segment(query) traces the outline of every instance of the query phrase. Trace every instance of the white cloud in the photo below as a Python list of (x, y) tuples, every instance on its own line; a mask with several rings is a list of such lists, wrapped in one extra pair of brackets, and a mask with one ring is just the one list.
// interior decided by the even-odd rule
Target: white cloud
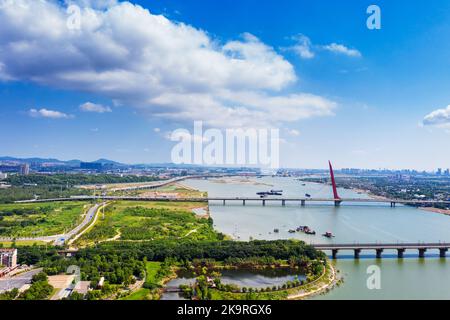
[(36, 109), (31, 109), (27, 112), (31, 117), (38, 118), (62, 119), (68, 119), (73, 117), (73, 116), (59, 111), (51, 110), (44, 108), (38, 110)]
[(295, 129), (289, 129), (287, 130), (289, 135), (296, 137), (300, 135), (300, 131)]
[(152, 130), (156, 133), (162, 132), (161, 131), (161, 129), (159, 128), (155, 128)]
[(68, 5), (74, 4), (79, 6), (82, 7), (94, 8), (99, 9), (103, 9), (108, 8), (117, 4), (119, 2), (116, 0), (65, 0), (63, 1)]
[(27, 81), (58, 88), (89, 92), (109, 98), (117, 105), (131, 106), (143, 113), (151, 116), (186, 121), (203, 120), (206, 125), (222, 127), (253, 125), (270, 125), (318, 116), (331, 115), (336, 106), (334, 102), (322, 97), (303, 93), (283, 94), (298, 79), (293, 66), (272, 48), (251, 34), (244, 33), (241, 39), (222, 43), (204, 31), (182, 23), (173, 22), (161, 15), (155, 15), (140, 6), (127, 2), (83, 0), (65, 2), (83, 4), (80, 30), (69, 30), (66, 26), (67, 10), (56, 1), (44, 0), (0, 0), (0, 79), (7, 80)]
[(344, 45), (335, 43), (331, 43), (331, 44), (323, 46), (324, 49), (334, 53), (341, 54), (351, 57), (361, 57), (362, 55), (359, 50), (349, 48)]
[(87, 102), (79, 106), (80, 110), (81, 110), (85, 112), (90, 112), (101, 113), (112, 112), (111, 108), (107, 106), (104, 106), (100, 104), (96, 104), (91, 102)]
[(426, 126), (432, 126), (448, 130), (450, 130), (450, 105), (445, 108), (436, 110), (425, 116), (423, 120), (423, 125)]
[(314, 58), (315, 54), (312, 50), (312, 44), (309, 38), (301, 34), (292, 38), (298, 43), (291, 47), (291, 48), (294, 52), (298, 54), (301, 58), (306, 59), (310, 59)]
[(306, 59), (311, 59), (315, 57), (316, 51), (321, 50), (326, 50), (334, 53), (341, 54), (352, 57), (360, 57), (363, 55), (356, 49), (352, 49), (345, 46), (341, 44), (333, 43), (326, 45), (316, 45), (311, 42), (310, 38), (302, 34), (300, 34), (291, 38), (297, 43), (287, 49), (294, 51), (300, 58)]

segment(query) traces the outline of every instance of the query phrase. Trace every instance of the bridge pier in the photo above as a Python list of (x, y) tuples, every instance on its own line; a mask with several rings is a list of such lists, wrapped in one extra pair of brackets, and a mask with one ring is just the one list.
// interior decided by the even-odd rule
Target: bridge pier
[(405, 249), (404, 248), (401, 248), (397, 249), (397, 254), (398, 258), (402, 259), (404, 256)]
[(354, 257), (355, 259), (359, 259), (360, 257), (360, 255), (361, 249), (354, 249)]
[(301, 200), (301, 206), (304, 207), (306, 203), (306, 201), (305, 200)]
[(262, 205), (265, 206), (266, 206), (266, 200), (262, 200)]
[(382, 258), (382, 254), (384, 249), (376, 249), (376, 257), (377, 259), (381, 259)]
[(243, 200), (243, 206), (246, 206), (246, 200)]
[(335, 207), (339, 207), (340, 206), (342, 201), (336, 201), (334, 202), (335, 206)]
[(337, 255), (338, 251), (337, 249), (333, 249), (332, 252), (332, 259), (337, 259)]
[(223, 200), (223, 206), (227, 205), (226, 204), (226, 200)]
[(425, 256), (425, 252), (428, 250), (425, 248), (419, 248), (419, 258), (424, 258)]
[(446, 256), (447, 250), (448, 252), (448, 248), (441, 248), (439, 249), (440, 255), (441, 258), (445, 258)]
[(391, 208), (395, 208), (396, 206), (396, 202), (391, 202)]
[(286, 205), (286, 201), (284, 200), (282, 200), (282, 206), (284, 207)]

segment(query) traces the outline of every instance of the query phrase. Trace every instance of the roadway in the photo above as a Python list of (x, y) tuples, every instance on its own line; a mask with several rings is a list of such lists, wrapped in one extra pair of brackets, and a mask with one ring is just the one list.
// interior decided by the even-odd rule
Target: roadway
[(35, 237), (13, 238), (0, 238), (0, 241), (5, 241), (9, 242), (14, 240), (19, 241), (33, 241), (52, 242), (56, 245), (64, 245), (65, 241), (66, 241), (76, 235), (81, 230), (90, 223), (93, 218), (94, 218), (97, 211), (100, 205), (96, 204), (90, 208), (89, 208), (82, 222), (76, 227), (68, 232), (64, 234), (47, 236), (39, 237)]
[(19, 289), (25, 285), (31, 283), (32, 277), (42, 271), (41, 267), (40, 269), (34, 269), (30, 271), (25, 272), (12, 277), (7, 276), (2, 278), (0, 278), (0, 293), (5, 291), (9, 291), (15, 288)]

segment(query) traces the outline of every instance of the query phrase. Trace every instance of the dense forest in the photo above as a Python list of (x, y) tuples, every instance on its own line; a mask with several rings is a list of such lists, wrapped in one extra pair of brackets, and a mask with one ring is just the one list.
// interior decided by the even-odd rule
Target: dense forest
[(48, 185), (69, 186), (79, 185), (96, 184), (125, 183), (148, 182), (158, 180), (158, 178), (154, 176), (139, 176), (129, 175), (125, 176), (101, 174), (96, 175), (78, 174), (63, 174), (45, 175), (32, 174), (28, 175), (17, 175), (9, 176), (5, 181), (14, 186), (20, 186), (26, 184)]
[[(183, 240), (166, 241), (163, 240), (159, 241), (137, 242), (107, 242), (91, 247), (80, 249), (73, 258), (83, 260), (89, 260), (98, 255), (103, 257), (114, 256), (118, 259), (122, 258), (129, 259), (134, 258), (141, 261), (145, 258), (149, 261), (164, 261), (169, 258), (180, 260), (209, 259), (214, 259), (220, 261), (224, 261), (231, 258), (270, 257), (287, 260), (293, 256), (300, 257), (304, 257), (313, 260), (317, 259), (321, 260), (326, 258), (326, 255), (301, 241), (293, 240), (282, 240), (270, 241), (260, 240), (248, 242), (226, 241), (187, 241)], [(36, 264), (41, 261), (48, 261), (54, 259), (60, 259), (57, 253), (58, 248), (52, 247), (32, 246), (30, 247), (21, 247), (18, 255), (19, 263), (30, 264)]]
[(325, 259), (325, 254), (317, 250), (301, 241), (289, 240), (285, 240), (267, 241), (259, 240), (250, 242), (228, 241), (203, 241), (199, 242), (191, 241), (157, 241), (133, 243), (129, 242), (103, 243), (94, 248), (86, 249), (78, 254), (88, 254), (90, 250), (104, 254), (120, 251), (130, 251), (134, 252), (141, 258), (145, 257), (150, 261), (163, 261), (167, 258), (174, 258), (180, 260), (188, 260), (208, 258), (223, 261), (228, 258), (268, 257), (272, 257), (276, 259), (288, 259), (292, 256), (303, 256), (313, 260), (316, 259)]
[(4, 189), (0, 189), (0, 204), (12, 203), (15, 201), (28, 200), (33, 199), (37, 196), (44, 199), (52, 198), (67, 197), (78, 195), (92, 195), (92, 191), (80, 189), (61, 187), (63, 186), (49, 185), (44, 185), (42, 186), (15, 186), (8, 188)]

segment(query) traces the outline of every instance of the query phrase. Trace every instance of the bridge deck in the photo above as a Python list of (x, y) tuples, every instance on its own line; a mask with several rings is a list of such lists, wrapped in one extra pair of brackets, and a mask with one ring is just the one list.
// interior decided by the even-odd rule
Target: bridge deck
[(390, 249), (441, 249), (450, 248), (450, 243), (377, 243), (367, 244), (361, 243), (363, 244), (313, 244), (312, 246), (317, 249), (322, 250), (354, 250), (359, 249), (363, 250)]
[(90, 200), (108, 200), (112, 201), (116, 200), (133, 201), (143, 201), (166, 202), (193, 202), (226, 201), (245, 202), (250, 201), (259, 202), (305, 202), (329, 202), (366, 203), (391, 203), (417, 205), (424, 205), (441, 204), (450, 205), (450, 201), (418, 200), (385, 199), (359, 198), (342, 198), (338, 199), (328, 198), (306, 198), (284, 197), (271, 198), (249, 197), (219, 197), (197, 198), (178, 198), (156, 197), (141, 197), (119, 196), (106, 196), (102, 197), (96, 196), (76, 196), (68, 198), (60, 198), (48, 199), (30, 200), (18, 201), (15, 203), (40, 202), (71, 201)]

